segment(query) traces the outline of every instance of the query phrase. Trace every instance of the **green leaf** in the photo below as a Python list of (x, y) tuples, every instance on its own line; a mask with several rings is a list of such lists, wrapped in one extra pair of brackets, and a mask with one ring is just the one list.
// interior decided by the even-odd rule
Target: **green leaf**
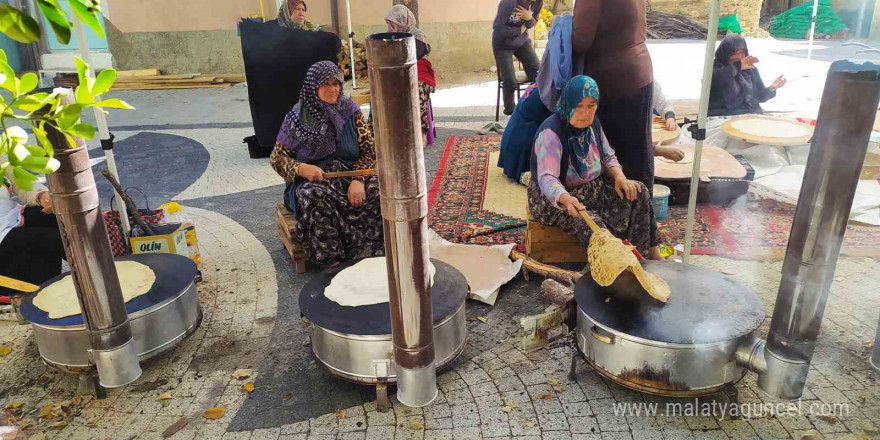
[(92, 96), (97, 96), (102, 94), (108, 91), (116, 79), (117, 73), (115, 69), (109, 68), (100, 72), (97, 77), (91, 90)]
[(105, 36), (104, 31), (101, 25), (103, 18), (101, 14), (100, 8), (96, 6), (97, 2), (86, 1), (82, 0), (69, 0), (69, 3), (75, 15), (99, 37), (104, 38)]
[(30, 43), (38, 41), (41, 35), (41, 31), (37, 21), (22, 11), (5, 4), (0, 4), (0, 32), (20, 43)]
[(38, 84), (38, 78), (36, 74), (31, 72), (28, 72), (21, 76), (20, 80), (19, 89), (19, 94), (26, 94), (30, 92), (36, 88)]
[(78, 104), (90, 104), (94, 102), (94, 97), (90, 91), (93, 88), (94, 80), (89, 73), (91, 67), (78, 57), (75, 57), (75, 61), (77, 69), (79, 84), (76, 88), (75, 93), (75, 97)]
[(21, 143), (13, 143), (13, 145), (7, 156), (9, 160), (12, 164), (17, 165), (21, 163), (30, 156), (30, 151)]
[(58, 41), (65, 45), (69, 44), (71, 36), (71, 28), (72, 24), (68, 21), (65, 13), (56, 0), (37, 0), (37, 4), (43, 16), (47, 19), (55, 34)]
[(47, 105), (50, 99), (50, 94), (42, 92), (41, 93), (37, 93), (20, 97), (13, 102), (12, 106), (30, 113), (39, 109)]
[(16, 185), (25, 190), (29, 191), (33, 189), (33, 182), (37, 181), (38, 178), (24, 169), (13, 165), (12, 172), (13, 170), (13, 179)]
[(80, 123), (72, 127), (65, 132), (71, 135), (85, 139), (92, 139), (95, 134), (95, 129), (92, 125), (85, 123)]
[(49, 174), (59, 169), (60, 163), (57, 159), (46, 157), (31, 156), (22, 161), (20, 166), (25, 169), (33, 173), (42, 174)]
[(56, 124), (62, 131), (66, 131), (75, 125), (80, 122), (81, 113), (84, 106), (81, 104), (72, 104), (64, 107), (57, 115), (55, 119)]
[(32, 127), (34, 134), (36, 138), (40, 144), (45, 150), (49, 157), (54, 157), (54, 147), (49, 140), (45, 128), (45, 122), (40, 122), (39, 124)]
[(42, 147), (34, 145), (25, 145), (25, 148), (29, 151), (32, 156), (42, 157), (46, 155), (45, 151)]
[(4, 88), (10, 91), (15, 92), (15, 88), (17, 79), (15, 75), (14, 71), (5, 60), (5, 52), (3, 59), (0, 59), (0, 74), (2, 74), (2, 83), (0, 83), (0, 87)]
[(121, 109), (134, 110), (135, 108), (127, 103), (119, 99), (113, 98), (104, 100), (95, 103), (94, 106), (101, 107)]

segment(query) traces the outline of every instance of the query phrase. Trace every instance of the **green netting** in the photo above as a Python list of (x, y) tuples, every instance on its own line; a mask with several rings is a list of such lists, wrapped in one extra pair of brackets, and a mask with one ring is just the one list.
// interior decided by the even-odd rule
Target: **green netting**
[(726, 34), (728, 32), (733, 32), (738, 34), (742, 34), (742, 29), (738, 19), (737, 15), (729, 15), (723, 16), (719, 18), (719, 32)]
[[(770, 32), (773, 37), (779, 38), (806, 39), (808, 36), (812, 18), (813, 2), (808, 1), (798, 6), (790, 9), (777, 16), (771, 25)], [(845, 29), (845, 24), (831, 7), (831, 0), (819, 0), (819, 6), (817, 11), (816, 32), (824, 34), (835, 34)]]

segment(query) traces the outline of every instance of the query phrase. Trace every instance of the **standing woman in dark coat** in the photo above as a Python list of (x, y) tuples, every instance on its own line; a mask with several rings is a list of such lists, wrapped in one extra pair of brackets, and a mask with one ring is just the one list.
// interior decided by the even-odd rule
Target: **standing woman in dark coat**
[(584, 65), (579, 69), (575, 68), (574, 74), (582, 73), (594, 78), (603, 92), (603, 102), (598, 111), (598, 116), (610, 144), (614, 146), (619, 161), (626, 176), (642, 182), (650, 189), (653, 184), (654, 166), (651, 134), (653, 99), (653, 69), (650, 55), (646, 45), (646, 19), (645, 0), (581, 0), (576, 2), (573, 13), (572, 38), (572, 48), (575, 55)]
[(493, 25), (492, 46), (503, 88), (504, 114), (511, 115), (515, 109), (514, 94), (516, 87), (516, 80), (513, 59), (514, 55), (523, 65), (529, 82), (535, 82), (540, 64), (527, 31), (535, 26), (537, 17), (543, 5), (543, 0), (501, 0), (498, 9)]

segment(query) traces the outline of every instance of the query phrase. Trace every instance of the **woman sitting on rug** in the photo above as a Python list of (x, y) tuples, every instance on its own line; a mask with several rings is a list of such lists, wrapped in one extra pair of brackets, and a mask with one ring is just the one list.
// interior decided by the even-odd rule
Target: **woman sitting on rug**
[(423, 138), (426, 146), (434, 145), (436, 134), (430, 97), (436, 87), (436, 79), (432, 64), (427, 58), (431, 48), (427, 41), (425, 33), (416, 26), (416, 18), (410, 9), (402, 4), (393, 5), (385, 17), (388, 32), (401, 33), (409, 33), (413, 35), (416, 41), (416, 53), (418, 61), (418, 76), (419, 100)]
[(277, 21), (280, 26), (309, 31), (320, 31), (320, 27), (306, 20), (307, 6), (305, 0), (284, 0), (279, 9)]
[(532, 216), (545, 225), (561, 227), (568, 234), (578, 238), (586, 247), (592, 232), (578, 212), (587, 210), (598, 225), (608, 228), (616, 237), (629, 240), (642, 254), (654, 259), (662, 259), (658, 246), (660, 242), (649, 191), (642, 182), (627, 179), (595, 116), (599, 103), (599, 90), (593, 79), (582, 74), (571, 79), (562, 92), (554, 115), (547, 118), (538, 130), (531, 159), (532, 178), (528, 190), (528, 204)]
[(730, 116), (746, 114), (764, 114), (760, 104), (776, 96), (776, 90), (784, 86), (786, 82), (784, 76), (780, 75), (769, 87), (765, 87), (757, 69), (754, 65), (760, 61), (756, 57), (749, 55), (747, 44), (744, 38), (736, 34), (729, 34), (722, 41), (716, 51), (715, 55), (709, 104), (709, 116)]
[(296, 215), (295, 238), (305, 249), (311, 260), (321, 266), (331, 266), (346, 260), (383, 254), (384, 247), (377, 178), (341, 178), (325, 179), (324, 172), (370, 169), (375, 167), (375, 152), (373, 138), (365, 119), (356, 104), (341, 94), (342, 85), (341, 72), (333, 62), (321, 61), (311, 66), (306, 74), (299, 101), (287, 115), (279, 132), (276, 145), (270, 159), (272, 168), (288, 182), (284, 196), (285, 206)]

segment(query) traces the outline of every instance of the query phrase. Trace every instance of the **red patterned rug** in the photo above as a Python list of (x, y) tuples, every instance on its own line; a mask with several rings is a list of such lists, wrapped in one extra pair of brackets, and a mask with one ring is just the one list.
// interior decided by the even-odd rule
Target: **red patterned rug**
[[(524, 219), (483, 209), (489, 167), (495, 167), (494, 163), (489, 164), (489, 154), (499, 149), (500, 137), (494, 136), (450, 137), (429, 192), (429, 226), (451, 242), (488, 245), (507, 243), (524, 244), (526, 228)], [(778, 260), (784, 256), (795, 207), (767, 199), (743, 202), (727, 208), (709, 205), (698, 205), (695, 222), (693, 253), (743, 259)], [(841, 254), (853, 257), (880, 257), (880, 227), (849, 224), (847, 228)], [(683, 243), (686, 226), (686, 206), (670, 206), (667, 220), (658, 224), (664, 242), (674, 245)]]

